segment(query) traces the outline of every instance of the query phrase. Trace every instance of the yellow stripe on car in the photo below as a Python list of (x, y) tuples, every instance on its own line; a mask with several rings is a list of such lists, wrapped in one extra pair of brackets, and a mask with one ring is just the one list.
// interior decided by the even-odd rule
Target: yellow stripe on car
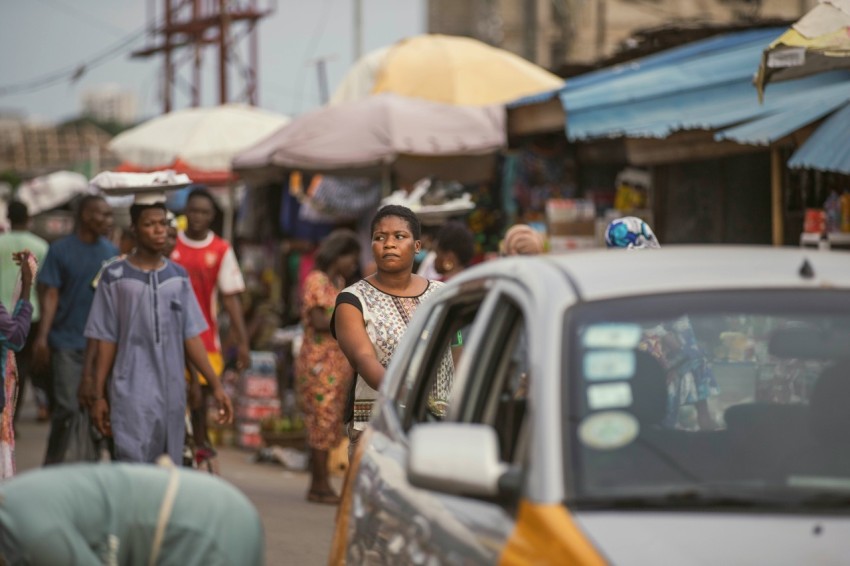
[(515, 528), (506, 545), (499, 562), (500, 566), (572, 564), (589, 565), (603, 565), (607, 563), (574, 522), (565, 507), (559, 504), (535, 504), (528, 501), (521, 501)]

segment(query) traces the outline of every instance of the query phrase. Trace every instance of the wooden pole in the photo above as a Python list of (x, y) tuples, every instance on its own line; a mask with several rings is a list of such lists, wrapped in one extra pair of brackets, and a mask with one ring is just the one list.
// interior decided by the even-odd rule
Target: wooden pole
[(783, 166), (780, 148), (776, 146), (771, 146), (771, 190), (772, 212), (772, 241), (774, 246), (782, 246), (784, 242), (783, 201), (782, 179), (783, 177)]

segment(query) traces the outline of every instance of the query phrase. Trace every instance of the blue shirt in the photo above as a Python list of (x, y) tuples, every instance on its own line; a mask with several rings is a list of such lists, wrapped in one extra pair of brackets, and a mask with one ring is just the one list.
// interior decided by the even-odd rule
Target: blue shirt
[(38, 282), (59, 290), (59, 297), (57, 309), (48, 339), (50, 346), (56, 349), (85, 350), (86, 340), (83, 333), (94, 296), (94, 290), (92, 283), (106, 260), (118, 255), (118, 249), (103, 236), (90, 245), (80, 240), (76, 234), (72, 234), (53, 243), (50, 247), (42, 269), (38, 276)]
[(117, 344), (117, 349), (109, 383), (110, 413), (116, 460), (153, 463), (159, 455), (167, 452), (175, 463), (181, 462), (185, 437), (185, 411), (184, 344), (186, 340), (200, 335), (207, 326), (185, 269), (166, 259), (158, 270), (143, 271), (126, 259), (111, 263), (103, 272), (88, 319), (85, 336)]

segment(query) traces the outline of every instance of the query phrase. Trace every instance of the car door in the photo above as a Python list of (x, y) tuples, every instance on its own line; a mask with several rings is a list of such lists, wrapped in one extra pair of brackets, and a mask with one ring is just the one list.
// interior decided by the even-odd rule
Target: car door
[[(480, 498), (413, 487), (407, 472), (410, 430), (423, 423), (486, 423), (497, 428), (501, 456), (510, 466), (517, 494), (522, 475), (521, 436), (526, 419), (524, 398), (528, 384), (523, 336), (524, 324), (520, 309), (492, 290), (493, 280), (442, 295), (431, 306), (412, 337), (406, 337), (404, 353), (391, 364), (385, 398), (375, 418), (368, 446), (362, 457), (355, 493), (352, 534), (348, 552), (349, 563), (392, 564), (490, 564), (496, 562), (507, 538), (513, 529), (515, 508), (511, 499)], [(432, 412), (431, 393), (448, 356), (456, 372), (447, 416)]]

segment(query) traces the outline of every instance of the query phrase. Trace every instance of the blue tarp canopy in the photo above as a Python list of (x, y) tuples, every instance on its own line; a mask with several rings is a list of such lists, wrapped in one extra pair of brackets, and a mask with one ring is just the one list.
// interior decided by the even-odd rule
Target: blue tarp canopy
[(845, 106), (826, 120), (814, 133), (792, 156), (788, 163), (789, 168), (808, 168), (842, 173), (850, 176), (850, 103)]
[(559, 91), (539, 94), (516, 101), (508, 106), (514, 108), (549, 100), (557, 93), (567, 114), (566, 131), (568, 140), (575, 141), (622, 137), (663, 138), (682, 130), (713, 130), (717, 140), (730, 140), (743, 144), (767, 145), (835, 111), (850, 101), (850, 72), (838, 71), (773, 85), (764, 103), (760, 105), (752, 81), (764, 48), (784, 32), (786, 28), (766, 28), (716, 36), (627, 63), (569, 79)]

